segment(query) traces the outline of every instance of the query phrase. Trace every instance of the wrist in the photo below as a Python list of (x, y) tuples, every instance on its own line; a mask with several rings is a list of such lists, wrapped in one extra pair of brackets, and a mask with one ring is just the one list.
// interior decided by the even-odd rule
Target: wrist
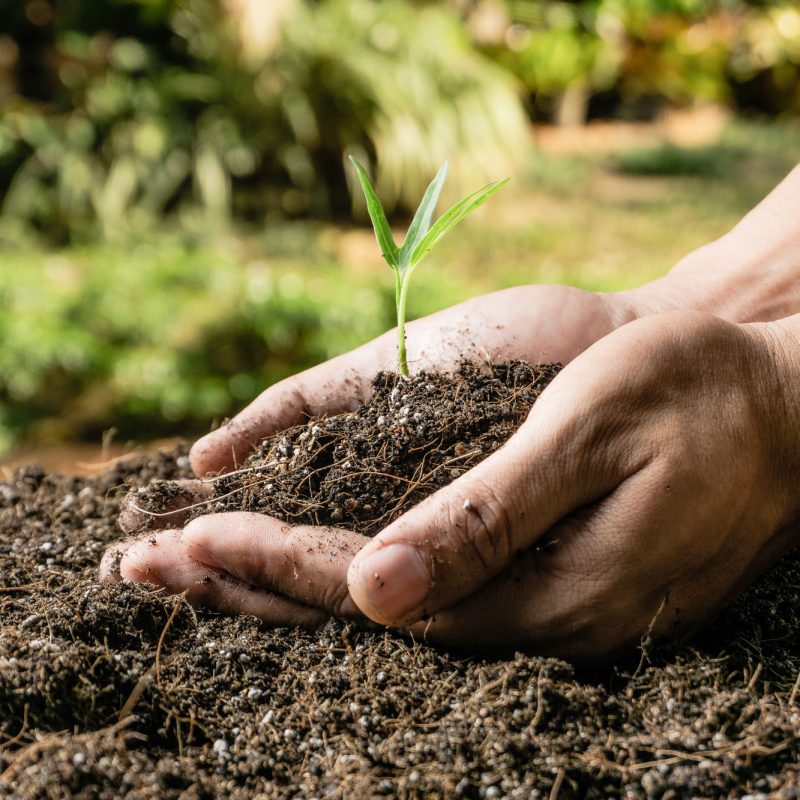
[(764, 200), (723, 237), (691, 253), (662, 278), (622, 294), (636, 316), (672, 310), (691, 309), (709, 312), (728, 320), (741, 323), (779, 319), (800, 312), (800, 167), (798, 167)]
[(789, 547), (800, 546), (800, 314), (769, 322), (743, 326), (754, 334), (764, 358), (753, 391), (763, 405), (757, 410), (765, 429), (765, 440), (768, 444), (770, 478), (777, 492), (783, 496), (782, 511), (777, 527), (780, 533), (787, 538)]

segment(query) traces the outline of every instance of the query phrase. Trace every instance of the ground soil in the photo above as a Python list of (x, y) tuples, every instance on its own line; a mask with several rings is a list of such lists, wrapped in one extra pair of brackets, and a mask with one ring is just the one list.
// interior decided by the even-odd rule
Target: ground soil
[[(129, 489), (147, 488), (141, 497), (170, 497), (162, 482), (189, 475), (185, 447), (168, 452), (121, 461), (96, 477), (49, 475), (37, 467), (20, 468), (0, 489), (0, 796), (14, 798), (394, 797), (563, 798), (800, 797), (800, 554), (791, 554), (725, 611), (696, 639), (671, 646), (651, 644), (601, 675), (579, 674), (567, 663), (526, 654), (470, 657), (332, 620), (318, 631), (270, 630), (254, 618), (234, 618), (198, 611), (145, 586), (99, 584), (96, 567), (106, 546), (121, 537), (116, 518)], [(218, 479), (209, 509), (243, 507), (283, 514), (286, 519), (346, 525), (370, 534), (422, 496), (449, 481), (507, 439), (554, 371), (515, 365), (484, 374), (465, 369), (451, 380), (427, 375), (406, 384), (387, 374), (377, 378), (375, 402), (356, 413), (302, 425), (263, 444), (243, 473)]]

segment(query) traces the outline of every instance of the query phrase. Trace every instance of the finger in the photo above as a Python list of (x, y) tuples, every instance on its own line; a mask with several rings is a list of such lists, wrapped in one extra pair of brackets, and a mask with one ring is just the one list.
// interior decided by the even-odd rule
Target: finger
[(185, 522), (192, 510), (204, 504), (213, 493), (213, 486), (211, 482), (198, 480), (181, 480), (173, 481), (155, 480), (147, 486), (132, 491), (123, 499), (118, 521), (120, 527), (125, 533), (130, 533), (179, 527)]
[(387, 367), (386, 357), (391, 351), (385, 336), (385, 344), (381, 339), (280, 382), (269, 388), (226, 424), (197, 441), (190, 450), (190, 461), (195, 474), (202, 475), (227, 471), (242, 463), (250, 452), (260, 441), (278, 431), (302, 422), (309, 417), (334, 414), (352, 410), (367, 398), (371, 389), (371, 380), (380, 369)]
[(624, 447), (625, 436), (608, 436), (633, 423), (619, 416), (624, 405), (615, 391), (582, 402), (580, 398), (590, 397), (598, 381), (587, 371), (568, 367), (549, 385), (518, 432), (499, 451), (393, 523), (365, 546), (352, 562), (349, 572), (350, 593), (358, 606), (369, 618), (387, 625), (407, 625), (451, 605), (478, 589), (502, 570), (518, 553), (535, 543), (538, 537), (569, 513), (605, 495), (642, 466), (650, 457), (643, 447), (635, 453)]
[[(117, 552), (109, 556), (109, 562), (117, 561), (116, 580), (124, 579), (139, 583), (147, 583), (164, 589), (170, 594), (184, 593), (191, 605), (227, 613), (251, 614), (274, 626), (316, 627), (330, 618), (326, 612), (302, 604), (237, 579), (222, 570), (210, 568), (188, 556), (181, 546), (181, 531), (170, 529), (124, 543)], [(104, 578), (114, 580), (112, 572), (104, 572)]]
[(171, 594), (179, 593), (199, 582), (209, 573), (208, 567), (186, 557), (180, 547), (180, 530), (167, 530), (144, 535), (126, 542), (118, 563), (119, 575), (123, 579), (138, 583), (147, 583), (164, 589)]
[(121, 580), (119, 565), (124, 553), (131, 544), (131, 540), (126, 540), (115, 543), (106, 549), (99, 566), (100, 580), (115, 583)]
[(453, 647), (522, 647), (542, 655), (558, 657), (595, 667), (626, 647), (635, 645), (649, 629), (667, 632), (682, 608), (682, 595), (668, 589), (676, 566), (665, 562), (658, 543), (652, 547), (652, 525), (662, 522), (662, 503), (642, 503), (643, 489), (648, 489), (653, 477), (634, 477), (604, 499), (581, 510), (554, 526), (540, 541), (540, 545), (519, 555), (506, 569), (478, 591), (449, 608), (437, 612), (426, 622), (423, 634), (427, 640)]
[(341, 618), (364, 618), (351, 599), (347, 587), (347, 569), (353, 557), (368, 539), (346, 530), (308, 526), (292, 526), (265, 515), (241, 512), (208, 515), (192, 520), (185, 528), (181, 539), (184, 552), (193, 559), (212, 568), (221, 569), (245, 583), (263, 587), (299, 602)]

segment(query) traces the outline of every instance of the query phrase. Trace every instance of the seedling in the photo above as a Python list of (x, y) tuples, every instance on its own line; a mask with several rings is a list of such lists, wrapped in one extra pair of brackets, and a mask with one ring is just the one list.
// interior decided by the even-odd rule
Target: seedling
[(395, 294), (397, 321), (397, 347), (398, 369), (401, 375), (408, 377), (405, 328), (406, 303), (410, 277), (418, 264), (448, 232), (473, 210), (482, 204), (505, 184), (509, 179), (489, 183), (456, 203), (432, 225), (432, 219), (447, 173), (447, 162), (444, 163), (427, 189), (409, 227), (403, 244), (399, 247), (395, 244), (384, 210), (363, 166), (353, 156), (349, 157), (357, 171), (366, 200), (367, 208), (383, 257), (395, 274)]

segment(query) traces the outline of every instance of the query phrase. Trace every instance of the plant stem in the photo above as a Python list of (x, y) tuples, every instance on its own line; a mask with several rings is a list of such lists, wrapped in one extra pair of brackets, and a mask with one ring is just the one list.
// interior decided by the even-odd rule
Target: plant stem
[(397, 330), (398, 342), (397, 347), (398, 369), (401, 376), (408, 377), (409, 375), (407, 360), (405, 328), (406, 304), (408, 285), (412, 269), (408, 269), (402, 277), (397, 273), (397, 278), (396, 287), (400, 289), (396, 294), (397, 326)]

